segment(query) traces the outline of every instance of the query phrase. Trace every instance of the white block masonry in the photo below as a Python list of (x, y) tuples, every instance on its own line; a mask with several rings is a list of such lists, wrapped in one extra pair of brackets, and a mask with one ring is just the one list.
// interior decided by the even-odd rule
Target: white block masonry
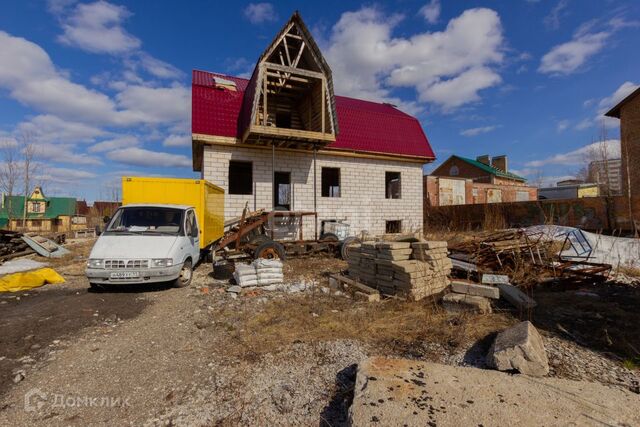
[[(417, 232), (423, 229), (423, 164), (384, 159), (372, 159), (323, 154), (317, 156), (317, 197), (318, 229), (322, 220), (342, 220), (351, 225), (352, 234), (358, 234), (363, 230), (375, 235), (385, 233), (386, 221), (401, 221), (402, 232)], [(240, 216), (247, 201), (251, 210), (264, 209), (271, 210), (273, 205), (272, 170), (272, 150), (216, 145), (206, 145), (204, 149), (202, 177), (225, 190), (225, 218)], [(292, 196), (291, 210), (302, 211), (314, 211), (314, 190), (313, 153), (307, 153), (275, 150), (275, 172), (291, 172)], [(231, 160), (252, 162), (253, 172), (253, 195), (238, 195), (228, 194), (229, 164)], [(321, 197), (322, 167), (340, 168), (340, 197)], [(401, 172), (401, 198), (388, 200), (385, 196), (385, 172)], [(313, 238), (313, 217), (305, 217), (304, 238)]]

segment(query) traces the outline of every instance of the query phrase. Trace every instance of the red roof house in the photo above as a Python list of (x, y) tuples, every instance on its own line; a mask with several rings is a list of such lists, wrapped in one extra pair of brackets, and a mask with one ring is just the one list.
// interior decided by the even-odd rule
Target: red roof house
[(197, 70), (192, 74), (192, 128), (193, 168), (206, 179), (225, 189), (225, 216), (238, 216), (247, 204), (253, 209), (279, 209), (316, 211), (321, 222), (354, 218), (351, 229), (382, 233), (422, 228), (422, 167), (436, 158), (419, 120), (392, 105), (334, 95), (332, 71), (299, 15), (296, 11), (259, 58), (250, 79)]

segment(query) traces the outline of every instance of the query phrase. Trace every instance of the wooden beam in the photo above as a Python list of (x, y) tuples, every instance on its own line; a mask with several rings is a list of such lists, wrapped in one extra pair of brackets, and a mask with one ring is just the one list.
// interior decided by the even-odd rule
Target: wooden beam
[(281, 41), (283, 41), (285, 53), (288, 61), (288, 65), (291, 66), (292, 66), (291, 58), (289, 52), (287, 41), (286, 37)]
[(321, 131), (324, 135), (325, 131), (325, 81), (326, 80), (322, 79), (321, 84)]
[(266, 126), (267, 124), (268, 111), (267, 108), (267, 92), (268, 94), (267, 85), (267, 80), (266, 75), (263, 80), (263, 125)]
[(295, 75), (299, 75), (312, 78), (321, 79), (325, 76), (322, 73), (313, 71), (296, 68), (283, 66), (269, 62), (264, 64), (267, 69), (275, 70), (280, 71), (287, 73), (291, 73)]

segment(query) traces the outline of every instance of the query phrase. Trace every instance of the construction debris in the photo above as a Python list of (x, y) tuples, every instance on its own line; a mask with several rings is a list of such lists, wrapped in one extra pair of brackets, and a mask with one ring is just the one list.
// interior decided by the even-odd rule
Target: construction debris
[(442, 301), (443, 307), (448, 310), (453, 312), (470, 311), (476, 312), (482, 314), (487, 314), (492, 313), (491, 305), (488, 299), (481, 296), (469, 295), (458, 293), (450, 293), (443, 296)]
[(476, 284), (472, 282), (459, 280), (453, 280), (451, 283), (451, 288), (453, 292), (461, 294), (465, 294), (478, 296), (495, 299), (500, 299), (500, 292), (498, 288), (491, 286), (482, 285)]
[(353, 280), (358, 281), (379, 290), (382, 294), (406, 297), (416, 300), (442, 292), (449, 284), (448, 276), (452, 267), (452, 262), (447, 257), (447, 242), (364, 242), (359, 246), (353, 245), (348, 261), (349, 265), (349, 275)]
[(549, 372), (549, 364), (542, 338), (532, 323), (528, 321), (524, 321), (514, 326), (499, 333), (489, 351), (487, 361), (490, 366), (502, 371), (508, 371), (515, 370), (523, 374), (531, 376), (546, 376)]
[(0, 230), (0, 260), (4, 260), (11, 259), (16, 257), (30, 254), (34, 252), (22, 238), (22, 233), (5, 230)]
[(533, 308), (537, 306), (537, 303), (531, 298), (525, 294), (518, 288), (510, 284), (497, 284), (500, 291), (500, 295), (506, 300), (510, 303), (517, 308), (521, 310), (528, 310)]
[(45, 257), (60, 258), (71, 253), (71, 252), (59, 244), (52, 240), (38, 235), (30, 236), (26, 235), (22, 235), (21, 238), (30, 248), (40, 255)]

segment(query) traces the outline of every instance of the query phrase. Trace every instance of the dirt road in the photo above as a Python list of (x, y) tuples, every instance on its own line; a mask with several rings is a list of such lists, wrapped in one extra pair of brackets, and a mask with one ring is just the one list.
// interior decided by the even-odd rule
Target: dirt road
[[(212, 279), (209, 264), (197, 268), (190, 288), (119, 288), (99, 293), (90, 293), (82, 272), (90, 244), (73, 247), (74, 255), (53, 265), (68, 281), (62, 285), (50, 285), (24, 293), (0, 295), (0, 425), (345, 425), (358, 363), (371, 355), (405, 357), (455, 365), (475, 364), (486, 350), (487, 337), (518, 320), (502, 307), (491, 315), (458, 314), (451, 316), (431, 301), (409, 302), (389, 300), (375, 304), (354, 301), (325, 288), (328, 273), (341, 271), (346, 263), (330, 258), (288, 260), (284, 273), (287, 281), (314, 282), (313, 290), (297, 293), (250, 291), (237, 296), (224, 291), (228, 283)], [(559, 360), (553, 375), (560, 376), (588, 367), (580, 377), (624, 387), (632, 382), (635, 374), (611, 359), (556, 336), (546, 338), (553, 358)]]

